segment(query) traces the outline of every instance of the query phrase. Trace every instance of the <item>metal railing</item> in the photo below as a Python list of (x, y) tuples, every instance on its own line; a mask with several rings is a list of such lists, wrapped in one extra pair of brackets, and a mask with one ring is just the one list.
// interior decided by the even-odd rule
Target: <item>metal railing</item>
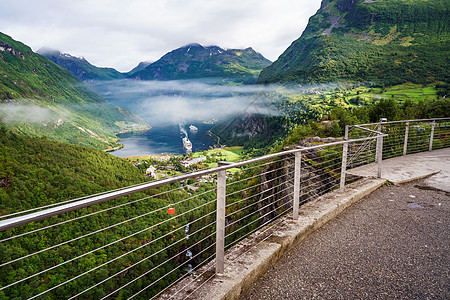
[[(18, 212), (11, 211), (0, 217), (0, 277), (0, 298), (66, 298), (70, 299), (145, 298), (157, 297), (166, 289), (192, 274), (199, 278), (211, 278), (216, 273), (224, 273), (225, 251), (252, 233), (278, 221), (282, 216), (292, 212), (293, 220), (298, 218), (300, 205), (331, 191), (344, 189), (345, 185), (357, 179), (348, 175), (346, 169), (377, 162), (374, 176), (380, 177), (382, 158), (398, 153), (397, 147), (407, 139), (408, 152), (430, 149), (422, 146), (424, 138), (435, 148), (449, 146), (449, 119), (409, 121), (408, 126), (429, 126), (430, 136), (409, 130), (405, 137), (400, 129), (390, 124), (405, 124), (392, 122), (348, 127), (344, 140), (318, 145), (310, 145), (235, 163), (223, 163), (218, 167), (86, 197)], [(198, 274), (198, 268), (215, 259), (215, 269)]]
[(383, 159), (391, 158), (414, 153), (445, 148), (450, 146), (450, 118), (437, 118), (433, 119), (407, 120), (374, 123), (350, 126), (350, 138), (356, 138), (367, 135), (368, 130), (372, 130), (383, 133), (388, 134), (383, 143)]

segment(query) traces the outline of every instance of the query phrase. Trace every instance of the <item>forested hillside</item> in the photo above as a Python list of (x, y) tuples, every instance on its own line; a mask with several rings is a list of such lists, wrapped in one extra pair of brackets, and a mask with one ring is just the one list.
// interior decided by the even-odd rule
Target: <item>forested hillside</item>
[(105, 80), (122, 79), (126, 78), (126, 75), (121, 73), (116, 70), (112, 68), (101, 67), (97, 67), (88, 62), (84, 57), (76, 57), (66, 53), (62, 53), (57, 50), (44, 48), (37, 51), (37, 53), (46, 57), (55, 63), (68, 70), (75, 76), (80, 79), (84, 81), (99, 80)]
[(0, 32), (0, 122), (4, 122), (6, 126), (21, 134), (35, 136), (47, 136), (49, 139), (102, 149), (106, 149), (118, 146), (116, 133), (125, 130), (143, 129), (148, 127), (142, 120), (130, 112), (109, 104), (100, 96), (65, 69), (57, 65), (43, 56), (36, 54), (27, 46)]
[(365, 82), (373, 85), (388, 86), (409, 82), (418, 83), (428, 83), (440, 81), (449, 82), (450, 54), (449, 0), (376, 0), (324, 0), (318, 12), (310, 18), (308, 25), (303, 33), (273, 64), (262, 71), (259, 78), (259, 83), (280, 82), (315, 83), (330, 82)]
[(0, 125), (0, 215), (72, 199), (78, 197), (116, 188), (144, 182), (145, 178), (141, 171), (126, 161), (101, 151), (73, 145), (51, 141), (45, 138), (33, 137), (34, 138), (20, 136)]

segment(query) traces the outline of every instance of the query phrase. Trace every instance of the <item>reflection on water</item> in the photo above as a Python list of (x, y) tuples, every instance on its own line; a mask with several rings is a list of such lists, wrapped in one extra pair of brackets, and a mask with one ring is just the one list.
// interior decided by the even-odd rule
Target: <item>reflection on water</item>
[[(120, 157), (142, 156), (156, 154), (185, 154), (181, 138), (185, 136), (182, 132), (181, 134), (179, 125), (166, 125), (168, 126), (154, 127), (150, 131), (128, 133), (119, 135), (120, 139), (120, 143), (125, 144), (124, 148), (111, 152), (111, 154)], [(193, 145), (193, 151), (199, 151), (206, 150), (214, 144), (214, 140), (206, 133), (213, 125), (199, 123), (201, 124), (193, 124), (198, 128), (198, 132), (190, 132), (188, 129), (189, 138)], [(186, 130), (190, 124), (184, 127)]]

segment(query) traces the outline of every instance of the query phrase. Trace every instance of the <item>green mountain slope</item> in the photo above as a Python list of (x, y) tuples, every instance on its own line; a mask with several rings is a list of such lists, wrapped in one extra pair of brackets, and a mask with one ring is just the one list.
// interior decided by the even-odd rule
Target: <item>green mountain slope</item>
[(145, 181), (144, 175), (135, 167), (124, 160), (98, 150), (51, 141), (45, 138), (33, 138), (20, 136), (0, 126), (0, 215), (1, 215), (58, 202), (111, 189), (139, 183)]
[(103, 68), (97, 67), (88, 62), (85, 58), (76, 57), (66, 53), (62, 53), (57, 50), (44, 48), (37, 51), (37, 53), (46, 57), (55, 63), (61, 66), (69, 71), (78, 78), (84, 81), (97, 80), (105, 80), (122, 79), (126, 78), (126, 75), (121, 73), (116, 70), (112, 68)]
[(450, 32), (449, 0), (324, 0), (318, 12), (310, 18), (308, 25), (300, 38), (294, 42), (273, 64), (262, 71), (259, 78), (259, 83), (282, 82), (315, 83), (340, 81), (367, 82), (382, 85), (394, 85), (406, 82), (425, 83), (440, 81), (449, 82)]
[(100, 96), (94, 92), (68, 71), (40, 55), (36, 54), (27, 46), (0, 32), (0, 120), (19, 133), (26, 135), (46, 136), (51, 139), (63, 142), (67, 142), (102, 149), (106, 149), (119, 146), (115, 134), (121, 131), (148, 128), (146, 124), (136, 116), (129, 112), (109, 104)]
[(243, 82), (255, 82), (258, 76), (260, 71), (271, 63), (260, 54), (249, 48), (243, 50), (235, 49), (230, 49), (226, 50), (216, 46), (204, 47), (198, 44), (191, 44), (172, 51), (163, 56), (162, 58), (148, 66), (143, 70), (132, 74), (130, 77), (143, 80), (168, 80), (185, 79), (208, 78), (214, 77), (231, 79)]

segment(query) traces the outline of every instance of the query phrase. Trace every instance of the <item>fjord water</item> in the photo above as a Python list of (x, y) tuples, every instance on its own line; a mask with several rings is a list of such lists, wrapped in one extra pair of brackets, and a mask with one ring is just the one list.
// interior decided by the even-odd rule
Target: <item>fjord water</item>
[[(185, 136), (180, 130), (179, 125), (172, 124), (163, 126), (155, 127), (148, 131), (119, 134), (120, 142), (126, 146), (110, 153), (119, 157), (126, 157), (143, 156), (157, 154), (185, 154), (181, 138)], [(182, 126), (187, 131), (189, 139), (193, 145), (192, 151), (200, 151), (205, 150), (214, 145), (214, 140), (206, 133), (213, 125), (199, 123), (201, 124), (193, 124), (199, 128), (197, 132), (189, 132), (189, 126)]]
[[(184, 154), (182, 140), (186, 132), (193, 145), (193, 151), (200, 151), (209, 149), (214, 144), (214, 140), (206, 132), (213, 127), (212, 121), (224, 120), (232, 115), (242, 113), (249, 109), (252, 97), (259, 88), (253, 87), (223, 85), (215, 81), (184, 80), (170, 81), (148, 81), (126, 80), (116, 80), (112, 81), (98, 81), (89, 83), (91, 87), (106, 98), (108, 102), (131, 111), (138, 115), (153, 128), (144, 132), (135, 132), (119, 135), (120, 141), (125, 147), (110, 153), (120, 157), (141, 156), (155, 154)], [(197, 132), (192, 132), (188, 129), (191, 124), (199, 128)]]

